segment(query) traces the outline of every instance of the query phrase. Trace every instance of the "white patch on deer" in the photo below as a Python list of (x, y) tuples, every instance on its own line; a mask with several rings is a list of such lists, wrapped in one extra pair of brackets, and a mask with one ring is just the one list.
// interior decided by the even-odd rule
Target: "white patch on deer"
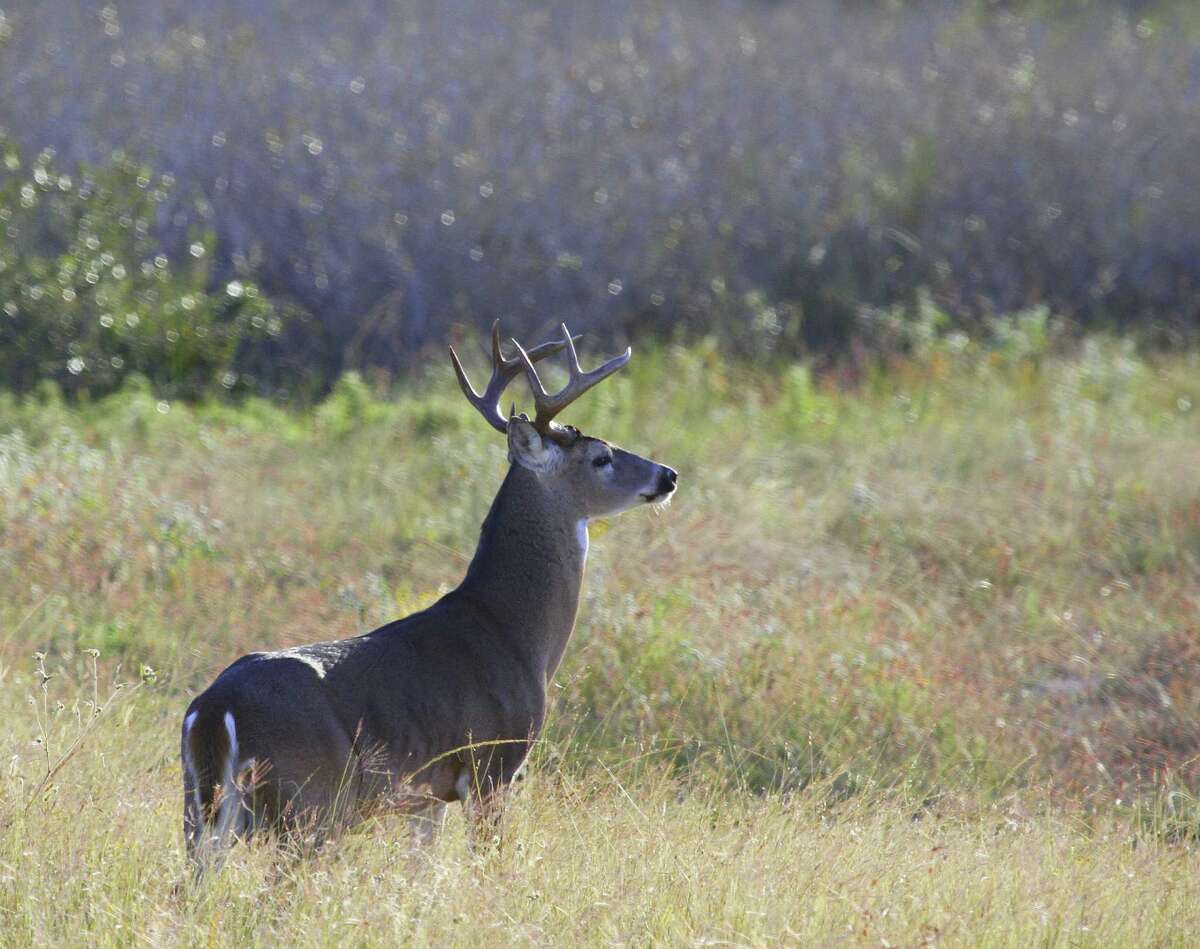
[(238, 745), (235, 721), (231, 712), (225, 712), (223, 719), (229, 742), (229, 747), (223, 769), (220, 801), (216, 817), (216, 826), (213, 835), (219, 846), (224, 847), (228, 840), (228, 836), (236, 821), (240, 807), (240, 797), (235, 780), (238, 758)]
[(468, 801), (470, 790), (470, 773), (465, 767), (460, 773), (455, 784), (455, 790), (459, 800), (465, 803)]
[(197, 819), (201, 819), (202, 808), (199, 785), (190, 747), (190, 734), (198, 715), (198, 711), (194, 711), (185, 718), (184, 727), (183, 747), (184, 769), (190, 780), (193, 803), (196, 809)]
[(225, 767), (225, 772), (227, 780), (232, 780), (232, 775), (236, 767), (236, 761), (238, 753), (238, 743), (237, 739), (235, 721), (232, 713), (227, 711), (223, 719), (229, 740), (230, 747)]
[(584, 518), (578, 521), (576, 527), (576, 535), (582, 558), (586, 561), (589, 548), (588, 519)]
[(297, 648), (291, 648), (278, 651), (274, 653), (274, 657), (292, 659), (300, 662), (310, 667), (316, 674), (318, 678), (323, 679), (326, 674), (326, 667), (316, 658), (303, 652)]

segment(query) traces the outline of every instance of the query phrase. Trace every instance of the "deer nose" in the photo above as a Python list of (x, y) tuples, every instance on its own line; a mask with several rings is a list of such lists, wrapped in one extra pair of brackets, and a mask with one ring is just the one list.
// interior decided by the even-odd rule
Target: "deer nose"
[(676, 470), (662, 465), (659, 481), (659, 490), (663, 493), (669, 492), (674, 490), (677, 484), (677, 480), (678, 476)]

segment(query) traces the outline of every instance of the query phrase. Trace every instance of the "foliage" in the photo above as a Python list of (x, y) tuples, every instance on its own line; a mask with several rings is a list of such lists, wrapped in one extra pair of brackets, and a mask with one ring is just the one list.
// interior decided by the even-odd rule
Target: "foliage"
[(217, 287), (250, 272), (274, 302), (295, 307), (322, 325), (319, 347), (285, 336), (277, 347), (332, 383), (339, 367), (400, 369), (459, 324), (481, 326), (501, 314), (514, 331), (537, 336), (567, 315), (575, 326), (610, 336), (713, 337), (742, 356), (838, 351), (860, 335), (861, 308), (915, 310), (915, 292), (926, 286), (939, 307), (974, 336), (991, 315), (1046, 307), (1073, 323), (1177, 332), (1196, 329), (1200, 242), (1194, 3), (772, 3), (750, 0), (530, 4), (519, 0), (357, 0), (332, 6), (312, 0), (197, 3), (121, 0), (79, 16), (44, 17), (41, 5), (23, 0), (4, 7), (0, 82), (21, 92), (0, 100), (0, 122), (30, 150), (53, 144), (67, 161), (105, 162), (113, 149), (146, 157), (182, 186), (157, 208), (151, 230), (173, 260), (183, 260), (196, 229), (217, 236), (211, 276)]
[(580, 623), (554, 687), (554, 709), (498, 855), (469, 855), (457, 821), (426, 861), (409, 861), (402, 825), (382, 819), (305, 863), (277, 863), (270, 849), (242, 848), (208, 890), (171, 897), (182, 872), (176, 732), (188, 698), (240, 652), (352, 634), (428, 604), (460, 578), (506, 461), (503, 440), (473, 415), (445, 365), (388, 399), (352, 375), (313, 411), (286, 411), (264, 400), (165, 402), (135, 378), (107, 398), (70, 405), (50, 392), (0, 403), (0, 761), (0, 929), (12, 942), (306, 942), (472, 942), (493, 926), (505, 941), (644, 941), (831, 942), (851, 927), (864, 941), (973, 943), (1182, 942), (1195, 929), (1197, 801), (1200, 794), (1199, 472), (1198, 356), (1149, 356), (1117, 339), (1095, 336), (1076, 348), (1055, 341), (1054, 320), (1035, 310), (1000, 321), (978, 340), (945, 325), (929, 303), (921, 327), (855, 381), (794, 364), (768, 376), (722, 358), (716, 343), (641, 349), (626, 371), (573, 408), (572, 422), (676, 465), (682, 489), (669, 510), (594, 525)]
[(148, 380), (160, 394), (189, 396), (238, 386), (234, 362), (240, 346), (251, 337), (279, 334), (280, 323), (253, 283), (234, 279), (210, 293), (209, 289), (214, 240), (212, 232), (194, 233), (181, 261), (173, 264), (154, 238), (154, 225), (172, 198), (173, 176), (157, 174), (123, 156), (103, 167), (65, 173), (55, 166), (53, 150), (45, 150), (26, 166), (12, 143), (0, 138), (4, 169), (0, 173), (0, 218), (7, 238), (0, 245), (0, 380), (18, 394), (49, 380), (67, 394), (98, 396), (111, 391), (134, 373)]
[[(1086, 793), (1097, 772), (1079, 763), (1079, 744), (1048, 737), (1038, 711), (1050, 703), (1097, 747), (1121, 734), (1104, 768), (1125, 794), (1154, 789), (1156, 773), (1200, 794), (1193, 770), (1200, 743), (1178, 716), (1200, 699), (1176, 666), (1189, 663), (1195, 632), (1185, 615), (1200, 552), (1195, 505), (1195, 357), (1150, 363), (1122, 342), (1094, 336), (1069, 356), (1052, 349), (1052, 321), (1037, 311), (998, 321), (982, 341), (945, 329), (931, 305), (915, 338), (848, 390), (798, 364), (765, 379), (720, 359), (714, 346), (642, 350), (628, 371), (578, 408), (575, 422), (669, 460), (684, 472), (684, 491), (668, 515), (597, 526), (579, 640), (569, 654), (555, 735), (572, 751), (562, 768), (621, 750), (632, 735), (682, 770), (748, 788), (791, 788), (853, 772), (864, 785), (1000, 790), (1031, 744), (1041, 749), (1034, 772)], [(350, 632), (426, 602), (459, 577), (504, 462), (504, 445), (481, 427), (442, 366), (424, 389), (386, 400), (352, 374), (308, 414), (284, 411), (267, 403), (164, 402), (135, 379), (96, 404), (70, 408), (50, 394), (0, 404), (0, 507), (13, 585), (5, 590), (13, 616), (42, 606), (18, 642), (51, 652), (94, 646), (162, 670), (175, 689), (199, 685), (238, 650)], [(1156, 680), (1175, 693), (1169, 706), (1152, 714), (1140, 704)], [(1094, 637), (1085, 672), (1072, 669), (1080, 636)]]

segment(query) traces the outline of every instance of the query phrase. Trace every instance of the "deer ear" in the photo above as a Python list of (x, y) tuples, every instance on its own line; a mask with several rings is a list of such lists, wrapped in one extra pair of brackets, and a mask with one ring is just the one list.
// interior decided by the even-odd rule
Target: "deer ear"
[(507, 424), (508, 452), (510, 462), (517, 464), (537, 474), (545, 474), (557, 468), (561, 462), (562, 450), (553, 441), (543, 438), (531, 422), (522, 416), (511, 416)]

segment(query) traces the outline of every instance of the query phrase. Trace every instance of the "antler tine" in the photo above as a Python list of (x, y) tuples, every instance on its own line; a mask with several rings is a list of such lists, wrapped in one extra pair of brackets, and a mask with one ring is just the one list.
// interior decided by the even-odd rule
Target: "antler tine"
[(562, 347), (567, 350), (569, 366), (569, 379), (565, 387), (553, 396), (546, 392), (534, 366), (534, 354), (526, 352), (515, 339), (511, 340), (517, 350), (533, 395), (536, 409), (535, 427), (544, 435), (553, 433), (551, 423), (555, 416), (585, 392), (624, 366), (631, 356), (631, 350), (628, 346), (624, 352), (610, 359), (599, 367), (586, 373), (580, 366), (572, 337), (564, 322), (561, 326), (563, 337)]
[[(500, 344), (499, 319), (493, 322), (491, 334), (493, 365), (492, 374), (482, 394), (476, 393), (468, 378), (454, 349), (450, 346), (450, 355), (459, 385), (465, 397), (495, 429), (501, 432), (507, 432), (507, 422), (500, 409), (500, 397), (508, 384), (522, 371), (524, 364), (521, 356), (508, 358), (503, 355)], [(526, 354), (521, 350), (523, 356), (535, 362), (562, 351), (565, 346), (573, 344), (569, 337), (564, 341), (551, 341), (535, 347)]]
[(581, 368), (576, 350), (570, 334), (565, 323), (559, 324), (565, 339), (565, 345), (568, 356), (568, 366), (571, 380), (582, 374)]
[(493, 367), (502, 366), (507, 366), (510, 360), (506, 360), (502, 353), (500, 339), (500, 321), (497, 319), (493, 321), (491, 330)]

